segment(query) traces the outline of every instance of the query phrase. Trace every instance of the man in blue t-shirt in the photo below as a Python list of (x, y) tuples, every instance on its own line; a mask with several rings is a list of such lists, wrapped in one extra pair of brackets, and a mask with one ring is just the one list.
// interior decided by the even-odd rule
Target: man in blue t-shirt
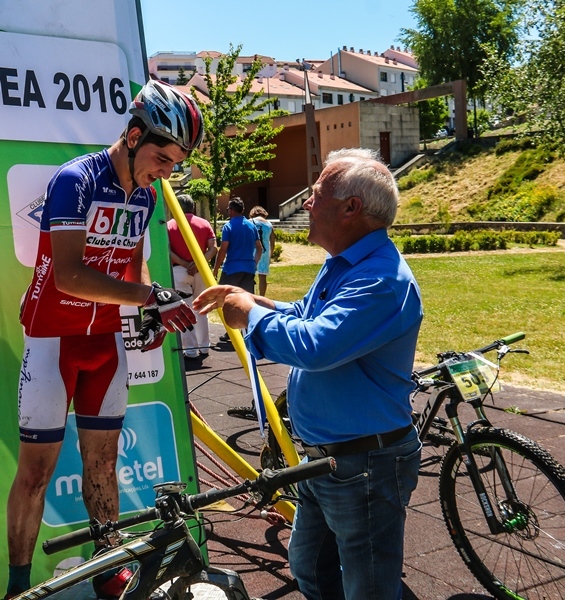
[(223, 226), (221, 237), (221, 245), (216, 258), (213, 274), (217, 277), (218, 270), (222, 265), (222, 272), (218, 284), (235, 285), (253, 294), (255, 282), (254, 278), (257, 266), (262, 254), (262, 246), (257, 229), (254, 224), (243, 216), (244, 204), (241, 198), (232, 198), (228, 204), (228, 216), (230, 220)]
[[(213, 272), (214, 278), (217, 278), (218, 269), (222, 266), (222, 273), (219, 280), (219, 284), (232, 285), (239, 287), (254, 294), (255, 278), (255, 272), (263, 251), (258, 231), (254, 224), (243, 216), (244, 208), (244, 203), (241, 198), (235, 197), (228, 202), (228, 213), (229, 221), (222, 227), (221, 245), (217, 255)], [(230, 341), (227, 333), (219, 337), (222, 342)]]

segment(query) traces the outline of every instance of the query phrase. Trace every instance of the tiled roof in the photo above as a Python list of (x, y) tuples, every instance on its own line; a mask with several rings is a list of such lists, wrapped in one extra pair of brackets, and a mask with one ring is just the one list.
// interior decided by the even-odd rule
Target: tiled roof
[[(405, 70), (417, 72), (418, 69), (397, 60), (396, 65), (393, 60), (380, 55), (372, 54), (373, 55), (365, 54), (360, 52), (341, 50), (341, 54), (347, 54), (357, 59), (366, 61), (377, 65), (383, 67), (397, 67)], [(397, 52), (395, 49), (395, 53)]]
[[(284, 96), (303, 97), (303, 91), (300, 87), (279, 79), (278, 77), (269, 78), (264, 77), (254, 79), (250, 88), (250, 93), (255, 93), (263, 90), (266, 95), (267, 91), (272, 96)], [(203, 94), (207, 91), (206, 81), (203, 75), (195, 74), (187, 86), (175, 86), (184, 91), (190, 92), (190, 88), (193, 86)], [(241, 83), (241, 78), (237, 81), (227, 87), (227, 92), (234, 92)], [(216, 75), (212, 74), (210, 76), (212, 81), (216, 81)]]
[(193, 86), (189, 83), (190, 84), (182, 86), (176, 85), (174, 87), (183, 92), (187, 94), (191, 94), (196, 97), (197, 97), (199, 101), (206, 104), (210, 103), (209, 97), (202, 92), (196, 88), (192, 89)]
[(202, 51), (197, 54), (197, 58), (207, 58), (205, 57), (218, 58), (224, 55), (220, 52), (214, 51)]
[[(351, 92), (366, 93), (375, 93), (369, 89), (342, 78), (318, 72), (308, 71), (308, 78), (310, 89), (315, 93), (318, 87), (346, 90)], [(281, 72), (290, 83), (303, 87), (304, 77), (304, 72), (296, 69), (290, 69), (281, 71)]]

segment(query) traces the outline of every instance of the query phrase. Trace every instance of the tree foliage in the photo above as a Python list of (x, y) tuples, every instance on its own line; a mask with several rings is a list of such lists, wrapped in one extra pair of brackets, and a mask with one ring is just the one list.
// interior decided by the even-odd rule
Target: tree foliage
[(483, 66), (484, 75), (489, 83), (489, 94), (492, 101), (497, 106), (502, 117), (511, 114), (526, 123), (526, 133), (536, 132), (547, 140), (558, 143), (563, 153), (563, 142), (565, 142), (565, 63), (563, 59), (565, 55), (565, 2), (561, 0), (529, 0), (527, 13), (528, 17), (529, 35), (524, 36), (518, 49), (515, 64), (509, 65), (499, 60), (494, 48), (490, 48), (489, 57)]
[(186, 85), (189, 81), (189, 80), (186, 75), (184, 68), (181, 65), (178, 72), (178, 76), (176, 81), (176, 85)]
[(486, 44), (496, 51), (501, 60), (507, 64), (512, 60), (519, 35), (523, 0), (415, 0), (412, 10), (417, 23), (417, 29), (402, 29), (400, 38), (411, 50), (418, 60), (420, 75), (432, 85), (462, 79), (466, 79), (469, 96), (474, 99), (483, 99), (485, 92), (485, 83), (481, 67), (487, 56)]
[[(241, 45), (235, 48), (231, 44), (229, 52), (219, 60), (215, 77), (210, 73), (212, 60), (207, 57), (205, 78), (208, 89), (209, 103), (203, 102), (194, 94), (202, 112), (205, 131), (204, 139), (200, 148), (192, 153), (189, 162), (197, 166), (202, 174), (202, 179), (191, 180), (187, 190), (198, 198), (207, 194), (210, 205), (210, 213), (216, 220), (218, 196), (244, 184), (264, 180), (273, 176), (260, 164), (275, 157), (274, 151), (276, 147), (274, 140), (283, 127), (273, 127), (273, 118), (288, 113), (281, 110), (270, 110), (276, 99), (272, 97), (263, 100), (263, 91), (251, 93), (251, 87), (255, 77), (262, 66), (260, 59), (254, 60), (244, 79), (240, 80), (233, 72), (236, 61), (242, 49)], [(228, 91), (228, 87), (236, 83), (235, 91)]]

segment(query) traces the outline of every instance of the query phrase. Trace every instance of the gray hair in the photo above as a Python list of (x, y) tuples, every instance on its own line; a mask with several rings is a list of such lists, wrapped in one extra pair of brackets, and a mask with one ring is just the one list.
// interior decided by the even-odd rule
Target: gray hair
[(182, 212), (195, 214), (195, 202), (189, 194), (181, 194), (177, 197), (183, 211)]
[[(337, 176), (334, 191), (334, 198), (345, 199), (355, 196), (362, 200), (365, 214), (371, 218), (379, 221), (387, 228), (394, 222), (399, 202), (399, 195), (396, 182), (392, 174), (381, 161), (379, 153), (373, 150), (362, 148), (345, 148), (329, 152), (325, 162), (325, 166), (337, 162), (344, 163), (344, 167)], [(375, 165), (376, 161), (380, 165)]]

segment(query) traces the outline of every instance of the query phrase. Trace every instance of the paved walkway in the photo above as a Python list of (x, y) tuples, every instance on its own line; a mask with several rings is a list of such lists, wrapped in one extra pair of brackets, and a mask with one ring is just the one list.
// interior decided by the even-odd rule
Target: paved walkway
[[(420, 480), (409, 507), (406, 532), (404, 580), (404, 600), (486, 600), (491, 598), (468, 571), (449, 538), (438, 501), (437, 454), (432, 448), (425, 448)], [(290, 600), (302, 599), (289, 572), (286, 550), (290, 531), (285, 524), (270, 524), (264, 520), (246, 518), (238, 521), (230, 515), (212, 513), (213, 530), (208, 545), (211, 563), (239, 572), (251, 596), (272, 600), (283, 598)], [(189, 399), (213, 429), (235, 449), (254, 467), (258, 467), (262, 442), (256, 423), (228, 416), (226, 411), (231, 406), (252, 404), (250, 383), (231, 344), (218, 341), (224, 330), (220, 325), (211, 325), (213, 346), (208, 358), (186, 361)], [(496, 396), (496, 406), (487, 408), (487, 414), (494, 424), (515, 430), (539, 442), (561, 462), (565, 465), (565, 395), (509, 387)], [(259, 369), (273, 399), (286, 387), (287, 367), (261, 360)], [(502, 409), (515, 406), (528, 412), (524, 415), (509, 413)], [(206, 465), (211, 461), (198, 452)]]

